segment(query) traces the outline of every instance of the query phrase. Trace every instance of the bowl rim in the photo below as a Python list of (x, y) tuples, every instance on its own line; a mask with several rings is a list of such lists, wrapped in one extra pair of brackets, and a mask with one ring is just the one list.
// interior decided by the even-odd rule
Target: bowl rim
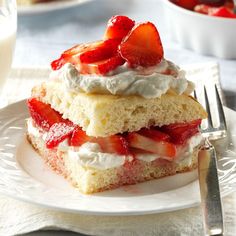
[(236, 20), (235, 18), (231, 18), (221, 17), (210, 16), (196, 12), (186, 9), (177, 5), (173, 3), (169, 0), (162, 0), (163, 3), (167, 5), (174, 10), (177, 10), (185, 14), (187, 14), (194, 17), (198, 17), (203, 19), (207, 19), (211, 21), (228, 22), (235, 23), (236, 25)]

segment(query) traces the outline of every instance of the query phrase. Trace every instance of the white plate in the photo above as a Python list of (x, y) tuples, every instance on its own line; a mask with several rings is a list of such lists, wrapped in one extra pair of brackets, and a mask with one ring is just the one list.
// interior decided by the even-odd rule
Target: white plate
[[(64, 211), (69, 211), (87, 214), (108, 215), (136, 215), (170, 211), (191, 207), (197, 205), (200, 201), (198, 184), (196, 171), (155, 180), (140, 184), (124, 187), (114, 190), (92, 195), (83, 195), (76, 189), (70, 186), (62, 177), (55, 174), (44, 164), (39, 156), (27, 142), (25, 138), (25, 120), (28, 116), (27, 108), (24, 100), (4, 108), (0, 112), (0, 192), (14, 198), (42, 205), (48, 207)], [(225, 108), (229, 129), (232, 135), (232, 143), (230, 149), (222, 153), (219, 163), (220, 183), (223, 196), (235, 190), (236, 177), (236, 155), (235, 151), (236, 137), (236, 112), (229, 109)]]
[(27, 6), (18, 6), (17, 9), (19, 14), (22, 15), (28, 15), (42, 13), (57, 10), (64, 9), (80, 5), (87, 2), (91, 1), (93, 0), (58, 0), (60, 1), (55, 1), (44, 3), (40, 3), (34, 4)]

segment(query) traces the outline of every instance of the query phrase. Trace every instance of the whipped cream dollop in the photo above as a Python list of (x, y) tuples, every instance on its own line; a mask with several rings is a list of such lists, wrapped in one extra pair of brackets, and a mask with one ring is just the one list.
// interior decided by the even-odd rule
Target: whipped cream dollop
[(182, 93), (190, 94), (194, 89), (194, 84), (185, 78), (185, 72), (183, 71), (177, 66), (171, 62), (164, 59), (156, 66), (147, 68), (141, 68), (131, 69), (125, 64), (119, 67), (110, 74), (103, 76), (99, 76), (95, 74), (81, 74), (78, 68), (69, 63), (65, 64), (60, 70), (52, 72), (50, 77), (61, 81), (65, 84), (67, 89), (79, 92), (101, 94), (124, 95), (137, 95), (146, 98), (153, 98), (162, 97), (160, 96), (170, 90), (178, 94), (184, 94)]
[(91, 143), (87, 142), (82, 145), (78, 148), (69, 148), (68, 152), (68, 156), (73, 159), (74, 162), (76, 162), (81, 165), (94, 168), (104, 170), (102, 169), (107, 169), (116, 167), (121, 166), (127, 161), (132, 161), (133, 157), (131, 156), (120, 155), (107, 153), (103, 153), (98, 143)]

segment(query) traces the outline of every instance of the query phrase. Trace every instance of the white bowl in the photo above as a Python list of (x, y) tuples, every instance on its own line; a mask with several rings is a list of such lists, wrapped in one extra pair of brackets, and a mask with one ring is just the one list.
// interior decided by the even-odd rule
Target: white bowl
[(184, 47), (195, 51), (202, 54), (211, 55), (227, 59), (236, 59), (236, 19), (225, 18), (219, 17), (214, 17), (202, 14), (187, 10), (172, 3), (168, 0), (163, 0), (163, 4), (166, 11), (166, 19), (168, 23), (168, 27), (170, 32), (170, 37), (174, 40), (178, 42)]

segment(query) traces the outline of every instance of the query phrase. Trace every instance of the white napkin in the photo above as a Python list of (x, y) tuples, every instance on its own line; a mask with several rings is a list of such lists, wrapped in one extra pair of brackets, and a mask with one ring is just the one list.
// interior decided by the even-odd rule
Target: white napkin
[[(157, 235), (184, 236), (198, 236), (203, 234), (203, 228), (200, 208), (198, 207), (166, 213), (140, 216), (89, 216), (69, 213), (65, 213), (12, 199), (6, 196), (0, 195), (0, 236), (7, 236), (31, 232), (36, 230), (57, 229), (69, 230), (90, 235), (129, 236)], [(14, 69), (11, 74), (5, 87), (3, 96), (11, 103), (29, 96), (31, 88), (34, 84), (39, 83), (44, 79), (47, 79), (48, 70), (44, 68), (38, 69)], [(235, 236), (236, 228), (236, 194), (232, 194), (224, 199), (223, 204), (224, 208), (226, 225), (226, 236)], [(202, 65), (193, 68), (186, 74), (192, 78), (198, 72), (198, 78), (205, 78), (207, 68), (208, 77), (206, 80), (210, 78), (219, 84), (218, 65), (211, 63), (202, 67)]]

